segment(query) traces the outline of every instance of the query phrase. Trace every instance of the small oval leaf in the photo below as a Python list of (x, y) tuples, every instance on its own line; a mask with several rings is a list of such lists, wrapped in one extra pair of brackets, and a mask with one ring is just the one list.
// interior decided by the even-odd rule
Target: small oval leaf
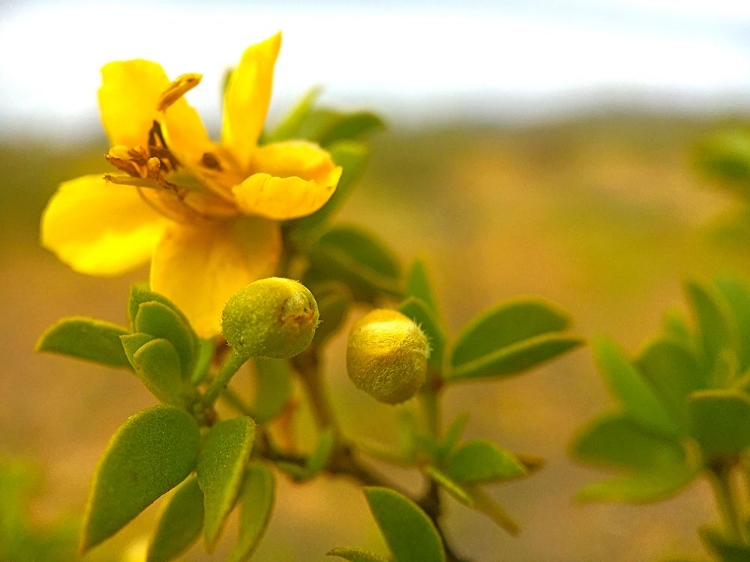
[(445, 469), (447, 476), (459, 483), (483, 483), (509, 479), (524, 476), (527, 472), (525, 466), (509, 451), (503, 449), (491, 441), (483, 439), (473, 439), (467, 441), (458, 447), (447, 459)]
[(91, 318), (83, 317), (70, 317), (59, 321), (45, 331), (36, 344), (36, 351), (57, 353), (117, 368), (130, 368), (130, 364), (120, 342), (120, 336), (128, 334), (128, 330), (120, 326)]
[(237, 418), (221, 421), (214, 425), (205, 436), (197, 462), (197, 475), (199, 484), (204, 496), (205, 515), (204, 532), (207, 549), (212, 552), (220, 535), (224, 522), (234, 506), (242, 481), (246, 464), (250, 454), (255, 433), (255, 423), (251, 418), (243, 416)]
[(441, 537), (430, 518), (411, 500), (388, 488), (376, 487), (366, 487), (364, 491), (371, 511), (394, 557), (395, 562), (445, 562), (445, 555)]
[(246, 468), (242, 487), (240, 493), (241, 507), (239, 529), (239, 539), (229, 555), (228, 562), (245, 562), (249, 559), (259, 544), (270, 521), (275, 500), (275, 480), (272, 472), (265, 464), (253, 463)]
[(146, 562), (167, 562), (174, 559), (187, 549), (197, 540), (203, 527), (204, 519), (204, 499), (196, 478), (193, 476), (181, 484), (175, 491), (160, 516), (158, 524), (153, 537), (149, 545)]
[[(171, 343), (165, 339), (152, 339), (139, 347), (132, 357), (132, 362), (137, 376), (154, 395), (163, 402), (179, 406), (186, 406), (183, 394), (183, 380), (181, 374), (180, 360), (178, 355)], [(127, 337), (125, 345), (136, 342), (139, 336), (149, 336), (142, 334), (134, 334)]]
[(182, 482), (195, 467), (200, 441), (200, 433), (196, 421), (184, 411), (170, 406), (157, 406), (132, 416), (113, 436), (96, 470), (84, 517), (81, 550), (85, 552), (113, 535), (158, 498)]
[(519, 299), (500, 303), (482, 312), (469, 322), (456, 339), (451, 358), (451, 364), (456, 367), (478, 360), (501, 349), (534, 337), (553, 332), (558, 332), (568, 327), (570, 321), (568, 315), (559, 310), (551, 304), (539, 299)]
[(197, 338), (188, 324), (182, 320), (181, 316), (170, 307), (160, 302), (152, 301), (139, 304), (135, 320), (135, 332), (148, 334), (156, 338), (163, 338), (170, 342), (179, 356), (183, 378), (188, 379), (192, 373), (192, 369), (195, 361), (198, 344)]
[(739, 454), (750, 446), (750, 396), (745, 392), (735, 389), (716, 389), (696, 392), (690, 397), (688, 410), (689, 414), (691, 435), (699, 443), (708, 463), (715, 456)]

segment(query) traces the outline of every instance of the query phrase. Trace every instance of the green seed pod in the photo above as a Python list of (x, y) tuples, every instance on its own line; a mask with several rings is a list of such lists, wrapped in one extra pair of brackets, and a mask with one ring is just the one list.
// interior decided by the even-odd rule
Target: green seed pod
[(318, 306), (311, 292), (299, 282), (284, 278), (266, 278), (251, 283), (231, 297), (225, 306), (222, 318), (222, 332), (229, 345), (243, 357), (289, 358), (303, 351), (312, 341), (319, 319)]
[(356, 387), (368, 393), (379, 401), (391, 404), (400, 403), (412, 397), (417, 391), (425, 380), (430, 348), (426, 336), (412, 320), (397, 311), (384, 309), (377, 309), (370, 312), (354, 324), (349, 336), (347, 352), (347, 365), (348, 375)]

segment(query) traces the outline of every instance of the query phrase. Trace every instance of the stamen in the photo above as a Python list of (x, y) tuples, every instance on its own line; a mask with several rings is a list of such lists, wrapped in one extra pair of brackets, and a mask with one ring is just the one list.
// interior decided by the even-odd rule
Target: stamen
[(205, 167), (212, 170), (218, 171), (222, 171), (222, 167), (220, 162), (214, 154), (207, 152), (202, 155), (201, 164)]
[(156, 109), (161, 112), (164, 111), (177, 101), (189, 91), (198, 85), (202, 79), (202, 75), (193, 73), (188, 73), (180, 76), (174, 81), (169, 86), (161, 95), (158, 101)]

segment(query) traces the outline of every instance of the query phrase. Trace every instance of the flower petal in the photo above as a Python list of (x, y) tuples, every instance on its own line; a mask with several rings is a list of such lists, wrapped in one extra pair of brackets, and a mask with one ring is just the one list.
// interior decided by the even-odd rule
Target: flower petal
[(211, 146), (208, 135), (198, 113), (181, 97), (163, 114), (156, 110), (162, 95), (172, 84), (159, 63), (139, 59), (108, 63), (101, 69), (103, 81), (99, 93), (99, 101), (103, 125), (112, 145), (124, 145), (130, 147), (147, 144), (154, 120), (163, 123), (168, 133), (168, 145), (178, 158), (192, 159), (198, 162), (206, 148)]
[(100, 174), (82, 177), (62, 184), (50, 200), (42, 216), (41, 233), (41, 244), (55, 253), (59, 259), (79, 272), (92, 275), (111, 276), (118, 275), (142, 265), (150, 258), (164, 230), (167, 220), (143, 202), (136, 188), (108, 183)]
[(252, 175), (233, 189), (237, 204), (245, 214), (258, 215), (277, 220), (293, 219), (309, 215), (321, 208), (330, 198), (335, 190), (342, 172), (341, 167), (336, 166), (329, 153), (316, 145), (305, 141), (289, 141), (259, 147), (253, 155), (252, 168), (261, 172)]
[(246, 49), (239, 64), (232, 73), (225, 93), (222, 132), (222, 143), (231, 150), (241, 167), (245, 167), (261, 133), (269, 106), (272, 88), (274, 67), (281, 44), (281, 32), (270, 38)]
[(151, 288), (174, 302), (185, 314), (200, 337), (211, 337), (220, 333), (222, 309), (230, 297), (250, 282), (273, 274), (281, 251), (280, 233), (277, 223), (260, 218), (244, 217), (234, 221), (219, 221), (199, 226), (191, 226), (174, 223), (170, 226), (158, 247), (154, 256), (151, 269)]

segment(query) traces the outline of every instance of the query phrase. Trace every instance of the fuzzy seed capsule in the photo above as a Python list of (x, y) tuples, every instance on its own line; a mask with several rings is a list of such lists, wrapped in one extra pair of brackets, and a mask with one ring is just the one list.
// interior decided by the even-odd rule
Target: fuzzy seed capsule
[(222, 317), (222, 332), (229, 345), (242, 356), (250, 357), (289, 358), (303, 351), (312, 341), (319, 318), (318, 306), (311, 292), (299, 282), (284, 278), (266, 278), (251, 283), (231, 297), (225, 306)]
[(424, 382), (426, 375), (429, 346), (426, 336), (412, 320), (397, 311), (384, 309), (377, 309), (370, 312), (354, 324), (349, 336), (347, 352), (347, 365), (348, 375), (356, 387), (368, 393), (379, 401), (391, 404), (400, 403), (412, 397)]

